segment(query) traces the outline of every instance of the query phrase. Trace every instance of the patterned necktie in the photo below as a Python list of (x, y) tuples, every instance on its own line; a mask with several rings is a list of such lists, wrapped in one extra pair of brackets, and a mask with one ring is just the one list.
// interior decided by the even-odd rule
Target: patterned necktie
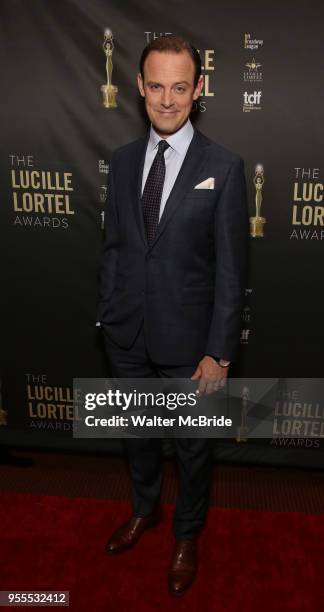
[(151, 245), (154, 239), (159, 220), (160, 205), (165, 177), (165, 169), (166, 171), (164, 155), (165, 151), (170, 145), (164, 140), (160, 140), (158, 144), (158, 151), (151, 166), (145, 185), (143, 192), (142, 199), (144, 222), (147, 234), (148, 244)]

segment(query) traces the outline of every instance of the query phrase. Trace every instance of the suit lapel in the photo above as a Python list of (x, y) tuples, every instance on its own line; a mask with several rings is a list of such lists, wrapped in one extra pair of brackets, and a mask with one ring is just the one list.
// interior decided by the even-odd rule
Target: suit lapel
[(142, 182), (142, 178), (145, 160), (145, 156), (148, 142), (149, 138), (149, 132), (146, 136), (139, 141), (139, 146), (138, 151), (134, 165), (134, 178), (133, 189), (132, 193), (135, 194), (134, 200), (135, 206), (135, 213), (137, 221), (140, 234), (143, 241), (146, 246), (148, 246), (147, 238), (144, 222), (141, 199)]
[[(194, 134), (181, 168), (168, 198), (153, 242), (149, 248), (152, 248), (161, 235), (189, 189), (195, 184), (195, 179), (199, 174), (204, 165), (209, 144), (208, 141), (198, 130), (194, 129)], [(135, 193), (135, 212), (140, 233), (144, 243), (148, 249), (146, 232), (144, 223), (141, 199), (142, 179), (146, 150), (149, 138), (149, 132), (147, 136), (139, 141), (139, 146), (134, 167), (134, 182), (133, 193)]]
[(199, 131), (195, 129), (193, 137), (182, 165), (173, 187), (167, 200), (165, 206), (154, 240), (150, 248), (152, 248), (163, 232), (177, 209), (180, 205), (188, 190), (194, 186), (196, 177), (198, 176), (205, 163), (207, 151), (209, 146), (208, 141)]

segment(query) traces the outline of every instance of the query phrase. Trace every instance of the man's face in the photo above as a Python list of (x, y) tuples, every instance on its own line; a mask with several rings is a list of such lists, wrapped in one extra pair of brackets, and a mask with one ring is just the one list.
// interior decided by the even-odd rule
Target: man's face
[(151, 51), (145, 61), (144, 66), (144, 81), (139, 73), (138, 78), (138, 85), (140, 93), (145, 99), (146, 110), (152, 124), (156, 131), (162, 138), (166, 138), (180, 129), (186, 122), (191, 110), (193, 102), (200, 95), (203, 84), (202, 76), (194, 88), (194, 78), (195, 70), (194, 63), (187, 50), (179, 53)]

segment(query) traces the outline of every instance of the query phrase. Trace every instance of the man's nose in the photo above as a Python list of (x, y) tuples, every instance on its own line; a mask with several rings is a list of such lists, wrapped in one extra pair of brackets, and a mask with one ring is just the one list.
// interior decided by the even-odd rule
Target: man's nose
[(168, 107), (172, 106), (174, 102), (173, 95), (171, 90), (164, 89), (162, 96), (161, 102), (164, 107)]

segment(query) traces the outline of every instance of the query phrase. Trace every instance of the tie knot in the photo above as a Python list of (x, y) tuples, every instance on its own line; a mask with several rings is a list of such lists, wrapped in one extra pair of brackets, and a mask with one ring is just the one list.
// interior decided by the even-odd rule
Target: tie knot
[(158, 144), (158, 154), (160, 155), (164, 155), (164, 153), (169, 146), (170, 146), (168, 142), (167, 141), (163, 139), (164, 140), (160, 140)]

